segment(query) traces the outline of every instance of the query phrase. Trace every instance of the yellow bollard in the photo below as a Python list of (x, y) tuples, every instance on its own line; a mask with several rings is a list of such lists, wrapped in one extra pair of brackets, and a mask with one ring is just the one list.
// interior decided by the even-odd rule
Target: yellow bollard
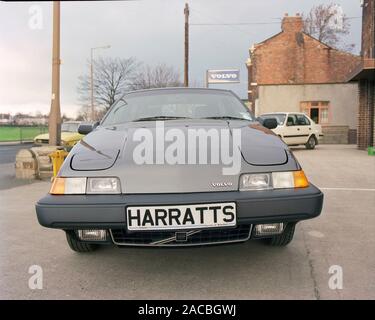
[(68, 154), (69, 153), (64, 150), (57, 150), (50, 154), (49, 155), (50, 159), (51, 158), (53, 166), (53, 178), (56, 177), (65, 159)]

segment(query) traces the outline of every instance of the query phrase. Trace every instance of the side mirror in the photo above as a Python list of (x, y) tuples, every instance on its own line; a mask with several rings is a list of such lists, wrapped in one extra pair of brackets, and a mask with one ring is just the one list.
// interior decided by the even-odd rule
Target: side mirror
[(260, 124), (264, 125), (263, 124), (264, 119), (260, 117), (256, 117), (256, 122), (257, 120)]
[(267, 118), (269, 119), (264, 119), (263, 123), (261, 124), (265, 127), (269, 129), (275, 129), (278, 125), (277, 120), (274, 118)]
[(86, 135), (95, 129), (99, 124), (99, 122), (94, 122), (96, 123), (83, 123), (79, 125), (78, 129), (78, 133), (85, 135)]

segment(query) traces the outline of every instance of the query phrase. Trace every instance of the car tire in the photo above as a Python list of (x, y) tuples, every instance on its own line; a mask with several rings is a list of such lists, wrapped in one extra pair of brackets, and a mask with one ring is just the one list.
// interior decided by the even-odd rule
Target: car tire
[(66, 231), (66, 236), (68, 244), (71, 249), (76, 252), (83, 253), (91, 252), (97, 249), (98, 247), (99, 246), (95, 244), (85, 243), (77, 239), (77, 238), (74, 232), (72, 231)]
[(317, 143), (315, 136), (311, 135), (313, 136), (310, 136), (310, 137), (305, 145), (306, 149), (310, 149), (310, 150), (314, 149)]
[(296, 223), (288, 223), (285, 228), (283, 232), (279, 235), (273, 237), (269, 239), (265, 239), (267, 240), (267, 244), (271, 246), (285, 246), (289, 244), (292, 240), (294, 235)]

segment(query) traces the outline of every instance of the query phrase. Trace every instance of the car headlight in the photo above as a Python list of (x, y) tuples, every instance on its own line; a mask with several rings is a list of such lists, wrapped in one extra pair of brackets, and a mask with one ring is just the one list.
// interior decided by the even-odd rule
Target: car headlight
[(262, 173), (258, 174), (245, 174), (240, 177), (240, 190), (262, 190), (271, 188), (271, 175), (268, 173)]
[(300, 171), (280, 172), (267, 173), (245, 174), (241, 175), (239, 187), (240, 191), (262, 190), (271, 189), (296, 188), (308, 187), (309, 183), (303, 171), (299, 170)]
[(294, 177), (293, 172), (274, 172), (273, 174), (272, 172), (273, 186), (273, 187), (277, 189), (286, 188), (294, 188)]
[(107, 178), (98, 178), (94, 177), (96, 178), (88, 178), (87, 185), (87, 189), (86, 193), (89, 194), (117, 194), (121, 193), (120, 183), (118, 178), (113, 177)]
[(65, 194), (117, 194), (121, 193), (121, 188), (119, 179), (115, 177), (101, 177), (99, 178), (95, 177), (91, 178), (81, 177), (72, 177), (68, 178), (60, 177), (56, 177), (54, 180), (50, 190), (50, 194), (58, 195)]

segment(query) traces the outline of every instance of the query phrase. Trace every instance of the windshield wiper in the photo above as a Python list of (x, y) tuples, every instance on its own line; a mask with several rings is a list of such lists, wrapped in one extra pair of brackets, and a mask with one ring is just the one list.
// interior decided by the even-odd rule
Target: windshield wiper
[(242, 118), (238, 117), (228, 116), (215, 116), (211, 117), (205, 117), (201, 119), (215, 119), (232, 120), (242, 120), (251, 121), (251, 119)]
[(140, 118), (133, 120), (132, 121), (132, 122), (145, 121), (165, 120), (185, 119), (191, 119), (187, 117), (169, 116), (154, 116), (152, 117), (148, 117)]

